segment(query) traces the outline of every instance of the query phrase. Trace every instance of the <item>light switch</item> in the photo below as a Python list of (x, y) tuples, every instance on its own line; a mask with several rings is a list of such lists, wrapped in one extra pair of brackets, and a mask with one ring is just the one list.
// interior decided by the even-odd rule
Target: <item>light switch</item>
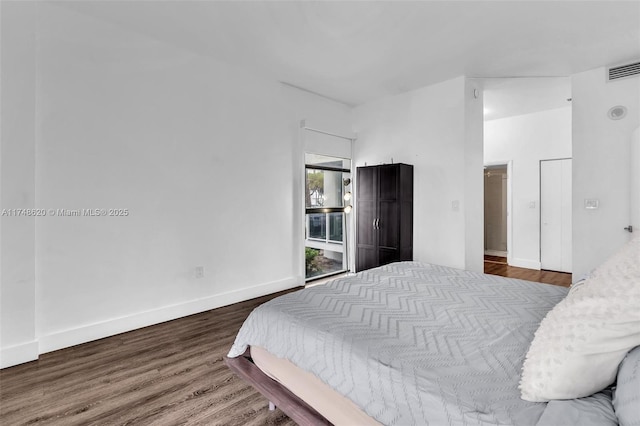
[(536, 207), (536, 201), (531, 201), (529, 204), (529, 208), (531, 209), (535, 209)]
[(456, 212), (459, 211), (459, 200), (453, 200), (451, 204), (452, 211)]

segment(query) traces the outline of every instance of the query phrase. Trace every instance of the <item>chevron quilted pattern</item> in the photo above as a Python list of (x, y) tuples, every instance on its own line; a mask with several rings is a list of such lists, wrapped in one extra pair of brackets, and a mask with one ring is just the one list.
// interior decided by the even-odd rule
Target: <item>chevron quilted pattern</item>
[(494, 424), (535, 425), (545, 408), (545, 404), (526, 402), (520, 399), (518, 385), (523, 360), (534, 333), (545, 314), (566, 295), (566, 288), (481, 274), (435, 265), (412, 262), (403, 262), (384, 266), (274, 299), (254, 310), (240, 330), (229, 356), (240, 356), (249, 344), (260, 346), (310, 372), (353, 401), (381, 423), (389, 425), (461, 425)]

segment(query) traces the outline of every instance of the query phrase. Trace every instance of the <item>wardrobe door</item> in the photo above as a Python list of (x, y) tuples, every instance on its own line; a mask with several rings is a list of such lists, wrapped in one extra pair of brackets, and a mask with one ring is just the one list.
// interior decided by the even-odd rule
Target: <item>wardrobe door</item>
[(399, 174), (399, 165), (379, 166), (378, 216), (378, 223), (377, 221), (379, 264), (381, 265), (393, 262), (399, 260), (399, 206), (398, 202)]
[(377, 198), (376, 194), (377, 190), (378, 170), (374, 167), (357, 168), (357, 203), (356, 254), (356, 272), (378, 266), (377, 239)]

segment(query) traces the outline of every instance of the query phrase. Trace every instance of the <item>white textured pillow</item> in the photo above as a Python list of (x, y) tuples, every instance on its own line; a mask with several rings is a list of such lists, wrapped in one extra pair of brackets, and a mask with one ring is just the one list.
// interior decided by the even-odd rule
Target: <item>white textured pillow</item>
[(640, 425), (640, 345), (634, 349), (630, 351), (620, 364), (612, 402), (620, 426), (629, 426)]
[(523, 365), (520, 387), (523, 400), (541, 402), (557, 399), (572, 399), (588, 396), (603, 389), (615, 381), (618, 366), (629, 350), (640, 344), (640, 236), (634, 238), (593, 272), (582, 285), (574, 289), (546, 315), (535, 334)]

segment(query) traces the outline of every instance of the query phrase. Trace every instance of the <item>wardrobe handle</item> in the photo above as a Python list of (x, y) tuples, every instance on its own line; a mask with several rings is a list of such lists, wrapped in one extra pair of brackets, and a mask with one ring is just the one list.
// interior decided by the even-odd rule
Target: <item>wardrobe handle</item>
[(379, 218), (376, 218), (376, 223), (375, 227), (376, 229), (380, 229), (379, 226)]
[(375, 230), (376, 228), (376, 220), (378, 220), (374, 218), (373, 220), (373, 224), (372, 225)]

